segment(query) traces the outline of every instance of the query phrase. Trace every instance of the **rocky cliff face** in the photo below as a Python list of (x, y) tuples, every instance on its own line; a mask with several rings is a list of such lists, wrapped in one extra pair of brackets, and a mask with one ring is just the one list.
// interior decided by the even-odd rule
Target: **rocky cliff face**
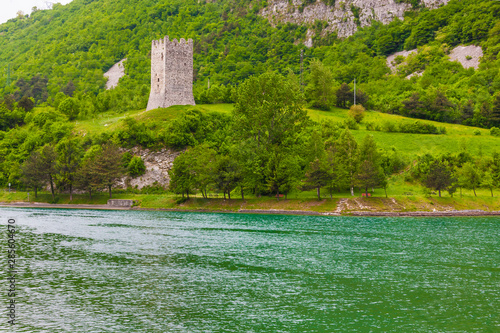
[[(370, 25), (372, 20), (380, 21), (385, 24), (390, 22), (396, 17), (403, 19), (404, 12), (411, 9), (411, 5), (406, 3), (397, 3), (393, 0), (353, 0), (335, 1), (335, 6), (326, 5), (323, 1), (319, 0), (300, 9), (304, 0), (270, 0), (267, 7), (261, 11), (261, 15), (267, 18), (273, 23), (284, 22), (288, 22), (300, 24), (311, 24), (318, 20), (327, 22), (328, 26), (322, 32), (337, 32), (338, 37), (342, 38), (350, 36), (356, 32), (358, 25), (362, 27)], [(434, 8), (447, 4), (449, 0), (421, 0), (421, 3), (427, 7)], [(310, 29), (307, 34), (306, 46), (312, 46), (312, 37), (313, 33)]]
[(129, 187), (141, 189), (146, 186), (153, 186), (155, 183), (166, 188), (169, 184), (170, 178), (167, 172), (172, 168), (174, 160), (182, 152), (173, 151), (165, 148), (159, 151), (152, 151), (148, 149), (141, 149), (136, 147), (132, 149), (125, 149), (122, 151), (128, 151), (133, 155), (141, 157), (144, 162), (146, 169), (145, 174), (136, 178), (124, 177), (118, 185), (118, 187), (125, 188)]

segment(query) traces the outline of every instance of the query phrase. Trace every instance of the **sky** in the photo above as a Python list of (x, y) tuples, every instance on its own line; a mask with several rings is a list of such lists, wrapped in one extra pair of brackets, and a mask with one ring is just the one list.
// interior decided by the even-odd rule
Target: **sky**
[(56, 3), (67, 4), (73, 0), (0, 0), (0, 23), (3, 23), (17, 16), (17, 12), (21, 10), (26, 14), (31, 14), (31, 9), (35, 6), (39, 9), (48, 9), (51, 3)]

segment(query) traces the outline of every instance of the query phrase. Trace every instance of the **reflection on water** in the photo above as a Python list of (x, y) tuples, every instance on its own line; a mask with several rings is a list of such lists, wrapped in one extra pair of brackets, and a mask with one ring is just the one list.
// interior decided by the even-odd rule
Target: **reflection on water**
[(467, 332), (500, 330), (500, 260), (500, 218), (367, 218), (204, 214), (188, 213), (18, 209), (0, 209), (0, 216), (16, 216), (20, 230), (17, 239), (20, 250), (18, 291), (18, 331), (27, 332), (55, 331), (82, 332), (158, 332), (173, 331), (254, 332), (399, 331), (404, 332), (437, 331)]

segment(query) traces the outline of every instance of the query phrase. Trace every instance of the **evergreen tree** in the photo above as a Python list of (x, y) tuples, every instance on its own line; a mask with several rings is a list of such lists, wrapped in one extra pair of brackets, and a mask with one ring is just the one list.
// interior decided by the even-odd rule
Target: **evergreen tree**
[(318, 200), (321, 200), (320, 189), (324, 186), (328, 184), (329, 176), (329, 169), (326, 161), (317, 158), (310, 163), (306, 172), (305, 177), (305, 184), (304, 189), (316, 188)]
[(356, 179), (356, 173), (358, 169), (359, 161), (359, 154), (357, 142), (348, 129), (345, 129), (341, 134), (335, 145), (335, 159), (338, 163), (338, 178), (340, 181), (338, 185), (350, 188), (351, 195), (354, 196), (354, 187)]
[(28, 158), (21, 167), (22, 180), (26, 186), (33, 188), (35, 193), (35, 198), (37, 198), (37, 191), (47, 184), (47, 180), (45, 174), (40, 166), (41, 162), (41, 155), (39, 151), (33, 151)]
[(56, 167), (58, 171), (57, 179), (61, 185), (68, 186), (70, 195), (70, 202), (73, 198), (73, 188), (75, 184), (76, 174), (79, 168), (83, 152), (79, 138), (65, 138), (58, 143), (56, 147), (57, 157), (57, 162)]
[(425, 182), (425, 186), (431, 189), (439, 191), (439, 197), (441, 197), (441, 191), (448, 189), (452, 184), (453, 179), (452, 178), (452, 174), (447, 164), (444, 162), (436, 160), (430, 166)]
[(372, 135), (367, 135), (364, 139), (360, 147), (359, 154), (359, 167), (356, 178), (356, 183), (365, 189), (366, 196), (368, 197), (368, 188), (373, 188), (383, 186), (385, 181), (385, 175), (381, 165), (381, 161), (379, 153), (378, 153), (376, 144)]
[(115, 186), (119, 179), (124, 176), (125, 171), (122, 166), (121, 162), (122, 158), (122, 154), (117, 146), (111, 143), (108, 143), (102, 146), (102, 151), (94, 161), (92, 168), (92, 172), (95, 177), (95, 182), (104, 186), (108, 188), (110, 199), (112, 196), (112, 186)]
[(40, 172), (43, 173), (46, 179), (50, 185), (51, 192), (53, 200), (55, 200), (54, 183), (54, 179), (57, 173), (57, 169), (56, 165), (57, 159), (57, 154), (55, 150), (53, 145), (47, 144), (41, 148), (40, 155), (40, 162), (38, 165)]
[(353, 99), (353, 93), (351, 89), (347, 83), (343, 83), (340, 87), (336, 92), (336, 105), (339, 107), (346, 108), (348, 103)]

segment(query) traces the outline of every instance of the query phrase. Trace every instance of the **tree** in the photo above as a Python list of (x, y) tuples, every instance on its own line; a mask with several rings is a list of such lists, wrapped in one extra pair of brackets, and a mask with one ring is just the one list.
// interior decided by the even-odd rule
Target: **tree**
[(41, 161), (41, 155), (39, 151), (33, 151), (30, 155), (26, 161), (21, 165), (22, 181), (29, 187), (33, 187), (35, 194), (35, 198), (37, 198), (37, 190), (42, 188), (46, 183), (46, 179), (45, 175), (43, 171), (40, 167)]
[(236, 160), (233, 159), (226, 155), (226, 156), (223, 155), (218, 158), (216, 162), (216, 166), (214, 180), (216, 188), (223, 191), (224, 195), (224, 199), (226, 199), (226, 192), (230, 201), (231, 198), (230, 192), (235, 189), (237, 185), (241, 180), (242, 177), (241, 170)]
[(375, 141), (371, 135), (366, 135), (360, 147), (359, 158), (359, 168), (356, 177), (356, 183), (365, 189), (366, 196), (368, 196), (368, 188), (372, 188), (384, 185), (385, 177), (380, 158)]
[(310, 71), (309, 83), (306, 89), (306, 94), (313, 107), (315, 107), (324, 110), (329, 110), (335, 96), (333, 89), (334, 81), (333, 76), (329, 68), (324, 66), (320, 60), (315, 59), (311, 62)]
[(493, 190), (497, 185), (491, 173), (492, 172), (486, 171), (482, 177), (481, 186), (485, 187), (489, 189), (491, 193), (492, 198), (493, 196)]
[(23, 109), (27, 112), (32, 110), (34, 108), (35, 104), (33, 98), (27, 97), (28, 96), (23, 96), (19, 101), (17, 106)]
[(435, 190), (439, 191), (439, 197), (441, 197), (441, 191), (448, 189), (452, 184), (453, 178), (452, 180), (452, 175), (451, 171), (446, 163), (439, 160), (435, 160), (430, 166), (424, 185), (429, 188)]
[(102, 147), (98, 145), (93, 145), (86, 151), (83, 157), (79, 168), (75, 176), (75, 184), (78, 188), (89, 192), (89, 199), (92, 199), (92, 191), (100, 187), (98, 176), (95, 172), (94, 165), (102, 153)]
[(83, 153), (83, 152), (80, 140), (77, 138), (65, 138), (59, 142), (56, 146), (57, 158), (57, 163), (56, 168), (58, 171), (57, 177), (60, 183), (69, 187), (70, 201), (72, 201), (73, 197), (73, 189), (75, 182), (75, 176), (79, 167)]
[(477, 169), (477, 167), (470, 162), (466, 162), (462, 167), (462, 174), (464, 186), (465, 188), (474, 190), (473, 191), (475, 196), (477, 196), (475, 189), (480, 185), (481, 181), (480, 173)]
[(340, 87), (336, 92), (336, 106), (346, 108), (348, 103), (352, 100), (353, 96), (353, 93), (351, 89), (348, 84), (344, 83), (342, 83)]
[(424, 105), (422, 101), (420, 100), (420, 96), (418, 92), (414, 92), (408, 99), (402, 101), (403, 106), (406, 111), (406, 114), (411, 117), (420, 118), (425, 118), (424, 109)]
[(320, 189), (324, 186), (328, 184), (329, 176), (329, 169), (327, 164), (325, 160), (321, 160), (317, 158), (310, 163), (306, 172), (305, 177), (305, 184), (304, 188), (315, 188), (317, 191), (318, 200), (321, 200)]
[(357, 142), (348, 129), (345, 129), (341, 134), (335, 145), (335, 159), (339, 165), (338, 169), (339, 173), (338, 177), (340, 181), (339, 185), (342, 186), (350, 187), (351, 195), (354, 196), (354, 188), (356, 177), (356, 173), (358, 168), (359, 162), (358, 158), (359, 154)]
[(286, 139), (298, 133), (308, 118), (306, 112), (302, 107), (301, 93), (297, 90), (297, 86), (289, 83), (282, 75), (272, 72), (256, 76), (251, 77), (238, 87), (236, 101), (233, 112), (233, 119), (234, 129), (239, 140), (251, 138), (257, 142), (257, 146), (263, 145), (265, 146), (280, 145), (286, 142)]
[(54, 183), (54, 178), (57, 173), (56, 163), (57, 159), (57, 154), (53, 145), (47, 144), (43, 146), (40, 152), (40, 161), (39, 166), (40, 170), (44, 175), (46, 179), (50, 184), (51, 192), (53, 200), (55, 200)]
[(360, 104), (356, 104), (358, 105), (352, 105), (349, 110), (348, 114), (358, 123), (360, 123), (363, 119), (365, 115), (365, 108)]
[(68, 97), (61, 102), (58, 107), (58, 110), (67, 115), (69, 120), (75, 120), (79, 113), (79, 109), (78, 102), (75, 98), (71, 97)]
[(207, 190), (210, 185), (214, 182), (214, 177), (216, 157), (216, 152), (212, 149), (206, 144), (201, 144), (189, 150), (192, 155), (193, 162), (192, 166), (195, 176), (195, 182), (200, 191), (201, 191), (204, 198), (207, 198)]
[(103, 145), (101, 153), (96, 157), (92, 166), (92, 172), (95, 178), (95, 182), (104, 186), (108, 188), (110, 199), (112, 196), (112, 186), (116, 185), (117, 181), (124, 175), (124, 170), (121, 163), (122, 158), (122, 154), (119, 150), (117, 146), (111, 143), (106, 143), (108, 144)]
[(194, 187), (195, 183), (195, 175), (192, 169), (192, 156), (188, 150), (180, 155), (174, 160), (173, 167), (168, 171), (170, 178), (169, 188), (175, 193), (182, 194), (183, 199), (185, 193), (189, 200), (189, 194)]
[(301, 174), (300, 166), (297, 157), (290, 153), (287, 154), (286, 152), (275, 149), (272, 153), (271, 157), (268, 162), (266, 172), (268, 189), (273, 193), (276, 193), (277, 200), (279, 200), (279, 194), (281, 193), (285, 194), (285, 201), (288, 193), (298, 185)]

